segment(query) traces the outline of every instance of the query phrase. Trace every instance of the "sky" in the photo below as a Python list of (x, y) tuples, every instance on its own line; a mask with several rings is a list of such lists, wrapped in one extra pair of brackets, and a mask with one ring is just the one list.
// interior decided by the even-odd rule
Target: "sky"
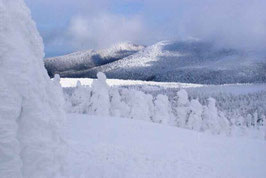
[(45, 44), (45, 52), (47, 57), (61, 55), (81, 50), (106, 48), (116, 43), (128, 41), (139, 44), (148, 45), (164, 40), (185, 40), (193, 38), (204, 40), (212, 41), (221, 46), (225, 47), (255, 50), (266, 50), (266, 0), (24, 0), (30, 9)]

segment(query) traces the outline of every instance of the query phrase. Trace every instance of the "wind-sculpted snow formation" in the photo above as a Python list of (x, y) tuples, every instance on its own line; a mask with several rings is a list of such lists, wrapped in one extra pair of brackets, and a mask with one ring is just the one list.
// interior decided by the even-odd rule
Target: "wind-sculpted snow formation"
[(59, 178), (63, 176), (64, 153), (64, 146), (62, 137), (59, 131), (64, 121), (64, 112), (63, 108), (64, 104), (63, 96), (61, 87), (57, 80), (51, 81), (44, 67), (43, 60), (44, 55), (43, 48), (43, 43), (34, 23), (31, 18), (30, 11), (22, 0), (0, 0), (0, 69), (1, 73), (0, 82), (0, 178)]
[[(195, 40), (189, 40), (187, 41), (176, 41), (178, 42), (163, 41), (144, 48), (136, 53), (107, 64), (94, 67), (85, 67), (79, 70), (65, 71), (67, 72), (61, 73), (65, 77), (70, 77), (81, 78), (86, 77), (91, 78), (95, 78), (98, 72), (104, 72), (108, 78), (112, 78), (125, 79), (170, 82), (196, 83), (207, 84), (243, 83), (257, 83), (266, 82), (266, 53), (252, 51), (218, 47), (214, 43)], [(79, 61), (79, 59), (73, 57), (71, 61)]]
[(216, 101), (214, 98), (210, 97), (205, 104), (201, 104), (197, 98), (189, 98), (188, 93), (183, 89), (179, 90), (170, 100), (167, 95), (159, 94), (155, 96), (135, 89), (131, 89), (114, 87), (109, 87), (106, 83), (106, 78), (103, 73), (98, 73), (98, 79), (93, 81), (93, 86), (82, 86), (79, 81), (76, 88), (72, 92), (65, 92), (65, 97), (67, 101), (67, 108), (68, 112), (79, 113), (85, 113), (93, 115), (100, 115), (121, 117), (158, 123), (204, 132), (209, 132), (213, 134), (238, 135), (244, 135), (248, 132), (252, 133), (254, 137), (264, 137), (264, 133), (266, 118), (262, 111), (259, 116), (257, 112), (251, 113), (246, 117), (227, 117), (225, 113), (217, 108)]
[(68, 76), (70, 72), (71, 73), (75, 73), (75, 72), (84, 70), (109, 63), (124, 58), (133, 54), (144, 48), (144, 46), (140, 45), (136, 45), (132, 43), (126, 42), (122, 43), (119, 43), (109, 48), (100, 50), (93, 50), (83, 51), (77, 52), (63, 56), (48, 58), (44, 59), (46, 69), (47, 69), (49, 75), (52, 77), (56, 74), (60, 74), (60, 76)]

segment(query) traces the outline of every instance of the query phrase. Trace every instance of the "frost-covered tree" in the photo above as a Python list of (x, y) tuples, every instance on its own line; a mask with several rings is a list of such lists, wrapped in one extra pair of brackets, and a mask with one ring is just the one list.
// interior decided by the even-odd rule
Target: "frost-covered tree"
[(183, 105), (184, 106), (188, 105), (189, 101), (188, 96), (188, 92), (187, 94), (186, 90), (182, 89), (181, 90), (177, 92), (178, 100), (179, 105)]
[(255, 127), (256, 129), (258, 120), (258, 115), (257, 111), (253, 113), (252, 122), (253, 127)]
[(144, 93), (140, 91), (136, 90), (129, 90), (128, 95), (129, 93), (128, 99), (128, 103), (130, 107), (130, 118), (135, 119), (142, 120), (151, 121), (151, 120), (152, 114), (151, 116), (150, 109), (148, 103), (151, 103), (151, 101), (148, 101), (152, 99), (152, 98), (148, 96)]
[(130, 109), (127, 104), (123, 101), (122, 100), (119, 92), (117, 88), (112, 88), (109, 93), (110, 93), (110, 97), (111, 103), (110, 112), (111, 116), (126, 117), (128, 117)]
[(151, 94), (145, 94), (146, 101), (149, 111), (149, 120), (152, 120), (154, 111), (154, 106), (155, 108), (154, 104), (154, 100), (153, 102), (154, 98)]
[(71, 110), (72, 112), (81, 113), (88, 113), (90, 112), (91, 98), (91, 88), (87, 87), (81, 85), (80, 81), (77, 81), (77, 83), (73, 93), (72, 94), (70, 98), (70, 101), (72, 105)]
[(243, 117), (239, 114), (238, 114), (236, 115), (235, 116), (234, 120), (235, 124), (234, 122), (235, 126), (237, 126), (243, 128), (245, 123), (243, 122), (245, 121)]
[(58, 83), (51, 81), (43, 65), (44, 49), (42, 41), (35, 24), (31, 18), (30, 11), (22, 0), (0, 0), (0, 69), (1, 73), (0, 80), (0, 160), (0, 178), (58, 178), (63, 176), (64, 154), (64, 146), (61, 135), (59, 131), (64, 121), (64, 115), (62, 94)]
[(252, 126), (252, 118), (251, 114), (249, 114), (245, 117), (244, 122), (245, 126), (249, 128)]
[(264, 136), (265, 141), (266, 139), (266, 116), (264, 115), (262, 116), (263, 120), (263, 126)]
[(187, 127), (193, 130), (195, 130), (200, 131), (202, 128), (202, 119), (203, 107), (197, 99), (193, 99), (192, 101), (191, 99), (190, 106), (190, 112), (187, 123)]
[(230, 123), (228, 119), (227, 119), (225, 115), (222, 111), (218, 111), (218, 123), (220, 127), (221, 132), (226, 133), (224, 134), (229, 135), (231, 132)]
[(176, 122), (179, 127), (186, 127), (186, 123), (188, 118), (189, 106), (189, 101), (187, 92), (183, 89), (181, 89), (181, 90), (177, 92), (177, 105), (174, 109), (177, 117)]
[(159, 94), (156, 98), (154, 102), (154, 106), (153, 119), (154, 122), (158, 123), (167, 124), (165, 125), (169, 124), (170, 114), (170, 109), (168, 97), (165, 95)]
[(220, 132), (220, 128), (218, 122), (218, 111), (216, 107), (216, 102), (214, 98), (209, 98), (207, 107), (204, 107), (203, 114), (203, 130), (211, 130), (212, 133), (216, 133), (216, 134)]
[(110, 114), (110, 104), (109, 91), (109, 87), (106, 82), (106, 77), (104, 73), (100, 72), (97, 75), (97, 79), (95, 80), (93, 80), (92, 87), (91, 107), (91, 113), (97, 115), (105, 116), (109, 116)]
[(229, 122), (223, 113), (217, 109), (216, 105), (216, 101), (215, 99), (210, 97), (209, 99), (208, 97), (208, 105), (204, 107), (203, 112), (203, 122), (202, 126), (203, 130), (209, 130), (213, 133), (218, 134), (222, 132), (224, 132), (228, 133), (229, 129)]

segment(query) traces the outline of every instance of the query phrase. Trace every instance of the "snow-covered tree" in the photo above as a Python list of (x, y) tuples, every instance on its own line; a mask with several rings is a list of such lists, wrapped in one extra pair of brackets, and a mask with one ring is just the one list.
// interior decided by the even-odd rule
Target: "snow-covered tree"
[(228, 119), (227, 119), (225, 115), (222, 111), (218, 111), (218, 123), (220, 127), (221, 132), (226, 133), (224, 134), (229, 135), (231, 132), (230, 123)]
[(187, 123), (187, 127), (193, 130), (195, 130), (200, 131), (202, 128), (202, 119), (203, 107), (197, 99), (193, 99), (192, 101), (191, 99), (190, 106), (190, 112)]
[(253, 113), (252, 122), (253, 127), (255, 127), (256, 129), (258, 120), (258, 115), (257, 111)]
[(177, 117), (177, 119), (176, 121), (178, 126), (181, 127), (186, 127), (186, 123), (188, 118), (189, 106), (189, 101), (187, 92), (183, 89), (181, 89), (181, 90), (177, 92), (177, 105), (174, 109), (176, 113)]
[(220, 132), (220, 128), (218, 122), (218, 111), (216, 107), (216, 100), (213, 98), (209, 98), (207, 107), (204, 107), (203, 114), (203, 130), (211, 130), (212, 133), (216, 133), (216, 134)]
[(182, 89), (181, 90), (177, 92), (178, 100), (179, 105), (185, 106), (188, 105), (189, 101), (188, 96), (188, 92), (187, 94), (186, 90)]
[(92, 114), (104, 116), (109, 116), (110, 114), (110, 104), (109, 91), (109, 87), (106, 82), (106, 77), (104, 73), (100, 72), (97, 75), (97, 79), (95, 80), (93, 80), (92, 87), (91, 107), (91, 110)]
[(112, 116), (124, 117), (128, 117), (130, 109), (127, 104), (123, 101), (122, 101), (121, 97), (117, 88), (113, 88), (110, 90), (110, 94), (111, 106), (110, 111)]
[(239, 114), (237, 114), (234, 119), (235, 124), (234, 122), (235, 126), (242, 127), (244, 126), (244, 118)]
[(150, 109), (148, 103), (150, 103), (151, 97), (148, 96), (144, 93), (140, 91), (134, 90), (130, 90), (129, 93), (128, 101), (130, 108), (130, 118), (135, 119), (142, 120), (151, 121), (151, 116)]
[(229, 131), (229, 122), (223, 113), (217, 109), (216, 105), (216, 101), (215, 99), (210, 97), (208, 100), (208, 104), (207, 107), (204, 107), (203, 112), (203, 122), (202, 126), (203, 130), (210, 130), (212, 133), (219, 134), (222, 132), (228, 133)]
[(262, 116), (263, 120), (263, 126), (264, 136), (265, 141), (266, 139), (266, 116), (264, 115)]
[(152, 120), (154, 111), (154, 106), (155, 108), (154, 104), (154, 100), (153, 102), (154, 98), (151, 94), (145, 94), (146, 102), (148, 107), (149, 113), (149, 120)]
[(73, 93), (72, 94), (70, 98), (70, 101), (72, 105), (71, 110), (72, 112), (83, 113), (88, 113), (90, 112), (91, 98), (91, 88), (83, 86), (82, 86), (80, 81), (77, 81), (77, 83)]
[(246, 127), (250, 128), (252, 125), (252, 118), (251, 114), (248, 114), (244, 119), (244, 123)]
[(167, 124), (165, 125), (169, 124), (170, 114), (168, 113), (170, 113), (169, 109), (170, 109), (168, 97), (165, 95), (159, 94), (154, 102), (154, 106), (153, 119), (154, 122), (158, 123)]
[(22, 0), (0, 0), (0, 69), (1, 73), (0, 80), (0, 160), (0, 178), (58, 178), (63, 176), (64, 154), (64, 146), (60, 132), (59, 132), (64, 121), (64, 115), (62, 94), (57, 83), (50, 80), (43, 64), (44, 51), (43, 43), (35, 24), (31, 18), (30, 11)]

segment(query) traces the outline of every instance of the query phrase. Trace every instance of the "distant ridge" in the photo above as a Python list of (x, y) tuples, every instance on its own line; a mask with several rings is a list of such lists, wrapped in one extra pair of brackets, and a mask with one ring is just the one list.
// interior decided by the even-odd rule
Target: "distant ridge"
[(144, 48), (145, 47), (141, 45), (137, 45), (129, 42), (125, 42), (123, 43), (119, 43), (109, 48), (100, 50), (92, 50), (80, 51), (73, 53), (67, 55), (49, 58), (44, 59), (45, 66), (47, 70), (50, 77), (53, 77), (55, 73), (56, 74), (60, 74), (63, 72), (68, 72), (75, 73), (75, 72), (84, 70), (92, 68), (97, 66), (106, 64), (115, 61), (133, 54)]
[[(242, 83), (259, 83), (266, 82), (266, 55), (253, 53), (234, 49), (217, 47), (212, 42), (205, 42), (198, 40), (189, 40), (187, 41), (161, 41), (151, 46), (145, 47), (136, 45), (132, 48), (123, 50), (113, 50), (117, 52), (105, 52), (105, 58), (101, 57), (98, 63), (93, 60), (84, 60), (90, 62), (81, 62), (80, 57), (76, 57), (72, 54), (71, 59), (72, 63), (79, 63), (78, 68), (64, 67), (69, 70), (58, 70), (60, 75), (63, 77), (70, 77), (95, 78), (98, 71), (99, 72), (104, 72), (108, 78), (128, 79), (137, 80), (177, 82), (211, 84)], [(53, 58), (54, 61), (58, 61), (63, 57)], [(47, 67), (48, 71), (53, 67)], [(89, 56), (94, 52), (89, 52)], [(63, 56), (66, 60), (69, 58)], [(49, 66), (46, 61), (46, 66)], [(94, 59), (92, 56), (90, 59)], [(134, 44), (129, 44), (130, 46)], [(97, 53), (99, 57), (99, 52)]]

